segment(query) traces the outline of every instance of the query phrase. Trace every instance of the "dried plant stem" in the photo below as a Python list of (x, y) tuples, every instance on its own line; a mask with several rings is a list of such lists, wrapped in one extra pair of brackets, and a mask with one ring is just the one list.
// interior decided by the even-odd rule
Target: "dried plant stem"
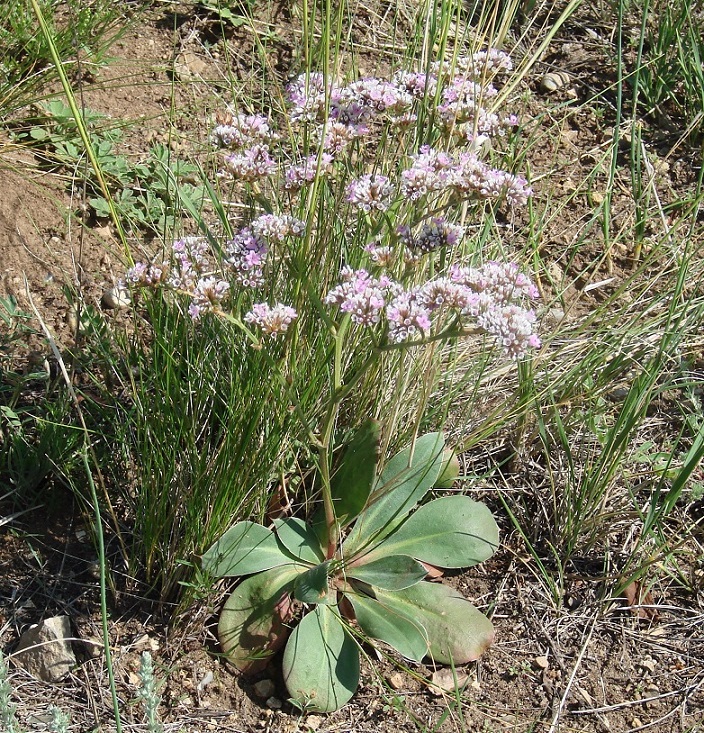
[(61, 371), (68, 392), (73, 402), (80, 422), (84, 437), (84, 445), (80, 452), (90, 490), (92, 506), (95, 519), (94, 527), (98, 548), (98, 554), (100, 574), (100, 595), (102, 631), (106, 663), (113, 706), (116, 728), (116, 733), (122, 733), (121, 720), (110, 647), (110, 640), (107, 620), (108, 616), (107, 607), (107, 576), (105, 554), (105, 547), (100, 508), (95, 484), (89, 459), (89, 452), (91, 448), (90, 435), (85, 422), (78, 397), (74, 389), (64, 361), (56, 343), (38, 310), (31, 295), (28, 283), (25, 279), (25, 291), (31, 307), (45, 335)]

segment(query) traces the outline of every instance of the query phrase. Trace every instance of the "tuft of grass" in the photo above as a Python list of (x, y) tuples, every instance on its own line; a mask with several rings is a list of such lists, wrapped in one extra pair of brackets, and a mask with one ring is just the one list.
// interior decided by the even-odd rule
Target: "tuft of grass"
[[(3, 50), (0, 66), (0, 120), (5, 121), (22, 107), (39, 99), (45, 84), (55, 76), (56, 70), (47, 36), (37, 32), (37, 19), (30, 3), (0, 0), (0, 46)], [(39, 0), (39, 6), (49, 25), (51, 37), (61, 59), (80, 75), (106, 62), (110, 47), (126, 31), (125, 8), (108, 0), (68, 0), (58, 3), (53, 0)]]
[(694, 139), (701, 134), (704, 124), (704, 15), (700, 4), (691, 0), (677, 0), (673, 2), (658, 0), (639, 0), (632, 2), (620, 0), (618, 6), (629, 12), (639, 23), (638, 32), (631, 37), (630, 44), (636, 55), (635, 65), (630, 76), (633, 98), (634, 117), (639, 104), (644, 114), (673, 133)]

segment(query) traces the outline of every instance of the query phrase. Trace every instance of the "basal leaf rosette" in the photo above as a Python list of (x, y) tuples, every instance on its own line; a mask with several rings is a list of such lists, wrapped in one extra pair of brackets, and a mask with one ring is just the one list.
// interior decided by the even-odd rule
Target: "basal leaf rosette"
[[(437, 663), (462, 664), (476, 660), (494, 640), (493, 624), (457, 590), (426, 580), (429, 566), (444, 568), (470, 567), (489, 558), (498, 547), (498, 528), (488, 508), (466, 496), (455, 494), (423, 502), (430, 490), (456, 473), (456, 464), (440, 433), (425, 434), (377, 470), (378, 426), (369, 420), (351, 441), (332, 481), (332, 493), (343, 538), (330, 552), (329, 528), (321, 528), (319, 516), (310, 526), (296, 517), (275, 521), (272, 530), (250, 521), (238, 522), (203, 555), (203, 568), (216, 576), (246, 575), (228, 599), (219, 618), (219, 636), (226, 658), (238, 669), (249, 674), (262, 670), (274, 653), (283, 646), (283, 675), (292, 703), (306, 710), (329, 712), (343, 706), (355, 692), (359, 681), (361, 637), (385, 642), (407, 659), (419, 662), (427, 656)], [(301, 618), (292, 632), (289, 625), (295, 617)]]

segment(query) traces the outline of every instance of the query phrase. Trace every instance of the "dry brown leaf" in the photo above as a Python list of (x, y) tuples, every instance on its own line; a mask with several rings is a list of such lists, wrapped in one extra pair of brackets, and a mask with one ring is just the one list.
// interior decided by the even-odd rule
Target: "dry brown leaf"
[(655, 602), (651, 593), (645, 589), (641, 583), (637, 581), (632, 581), (623, 590), (621, 596), (625, 600), (631, 611), (638, 619), (647, 620), (659, 620), (659, 615), (655, 607)]
[(444, 693), (452, 693), (457, 689), (462, 687), (468, 679), (468, 675), (459, 671), (448, 668), (443, 668), (434, 672), (431, 678), (430, 692), (435, 695), (440, 695)]

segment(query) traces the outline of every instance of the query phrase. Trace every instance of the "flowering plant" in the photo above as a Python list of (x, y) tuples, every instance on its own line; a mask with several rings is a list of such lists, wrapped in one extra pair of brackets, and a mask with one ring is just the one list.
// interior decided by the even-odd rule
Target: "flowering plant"
[[(135, 264), (125, 278), (134, 287), (158, 287), (188, 300), (187, 311), (195, 323), (214, 316), (230, 320), (268, 363), (314, 450), (321, 507), (306, 520), (294, 517), (276, 519), (272, 529), (250, 521), (237, 522), (202, 556), (202, 567), (216, 577), (246, 576), (227, 601), (220, 620), (220, 640), (227, 656), (238, 669), (256, 672), (287, 639), (290, 622), (299, 618), (284, 651), (284, 679), (295, 704), (325, 712), (343, 705), (357, 689), (360, 653), (350, 621), (356, 619), (364, 637), (385, 641), (409, 659), (461, 663), (476, 659), (492, 640), (492, 624), (458, 592), (423, 580), (437, 568), (469, 567), (489, 557), (499, 544), (496, 524), (485, 506), (455, 494), (418, 506), (433, 487), (447, 483), (449, 458), (441, 433), (428, 433), (385, 463), (379, 453), (380, 424), (370, 419), (355, 433), (340, 463), (334, 438), (345, 406), (361, 386), (382, 388), (383, 370), (375, 369), (387, 355), (464, 337), (488, 335), (512, 358), (521, 358), (539, 345), (533, 311), (524, 304), (537, 296), (535, 285), (512, 263), (469, 264), (461, 253), (467, 227), (448, 213), (487, 201), (518, 207), (532, 194), (526, 179), (491, 166), (482, 158), (487, 146), (517, 123), (515, 116), (500, 117), (484, 104), (498, 93), (492, 82), (511, 68), (507, 54), (490, 50), (448, 63), (433, 63), (426, 73), (398, 72), (391, 80), (361, 79), (340, 88), (319, 74), (303, 75), (289, 84), (287, 124), (305, 144), (303, 154), (289, 148), (268, 117), (230, 112), (219, 117), (210, 140), (225, 151), (219, 180), (248, 197), (252, 214), (236, 227), (223, 220), (224, 237), (184, 237), (174, 244), (171, 262)], [(286, 354), (320, 339), (330, 339), (325, 352), (329, 389), (312, 416), (301, 404), (310, 387), (298, 384), (284, 365)], [(363, 174), (354, 165), (374, 158), (372, 142), (399, 140), (397, 155), (380, 155)], [(375, 147), (388, 153), (391, 144)]]

